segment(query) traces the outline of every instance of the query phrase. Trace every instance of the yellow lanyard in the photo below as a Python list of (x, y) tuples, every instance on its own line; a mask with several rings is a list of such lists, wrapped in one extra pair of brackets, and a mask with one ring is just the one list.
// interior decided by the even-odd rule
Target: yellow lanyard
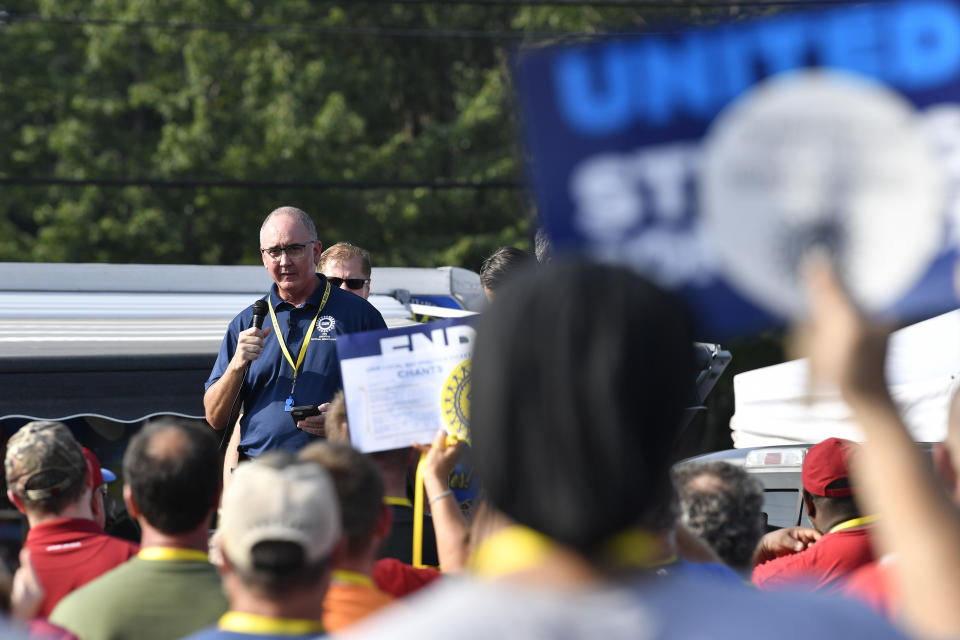
[(342, 570), (332, 570), (332, 580), (334, 581), (376, 588), (374, 581), (368, 576), (357, 572)]
[(665, 566), (677, 562), (678, 558), (676, 554), (665, 554), (666, 550), (660, 540), (650, 532), (642, 529), (629, 529), (614, 536), (605, 546), (605, 553), (612, 562), (619, 565), (641, 568), (653, 568)]
[(389, 496), (385, 496), (382, 501), (384, 505), (398, 506), (402, 506), (411, 508), (414, 506), (409, 499), (404, 497)]
[(554, 544), (549, 538), (530, 528), (519, 526), (509, 526), (490, 535), (477, 547), (469, 561), (469, 565), (473, 572), (484, 577), (491, 578), (528, 569), (543, 563)]
[(417, 568), (424, 568), (425, 566), (422, 561), (423, 551), (423, 529), (424, 495), (423, 477), (425, 470), (425, 464), (426, 452), (422, 452), (417, 467), (415, 477), (415, 483), (413, 535), (412, 562), (413, 566)]
[(828, 532), (828, 534), (847, 529), (873, 523), (878, 519), (878, 515), (869, 515), (845, 521), (838, 524), (831, 528)]
[[(528, 527), (514, 525), (497, 531), (479, 545), (468, 563), (475, 574), (488, 578), (492, 578), (533, 568), (543, 563), (556, 544), (552, 539)], [(657, 537), (645, 530), (631, 529), (617, 535), (606, 545), (605, 553), (615, 564), (644, 568), (652, 568), (676, 561), (676, 556), (664, 557)]]
[(218, 626), (222, 630), (257, 635), (274, 635), (297, 636), (323, 632), (322, 624), (316, 620), (280, 618), (247, 613), (230, 611), (223, 615), (219, 620)]
[(138, 558), (150, 561), (187, 561), (208, 562), (209, 558), (207, 552), (193, 549), (166, 547), (149, 547), (139, 551)]
[[(414, 502), (413, 507), (414, 511), (412, 565), (417, 568), (423, 568), (428, 566), (422, 563), (423, 540), (424, 487), (423, 477), (425, 472), (425, 462), (426, 452), (420, 456), (415, 475)], [(466, 441), (469, 445), (469, 440), (448, 433), (446, 440), (447, 446), (453, 446), (459, 441)]]
[(274, 333), (285, 358), (292, 368), (293, 372), (294, 384), (295, 384), (299, 369), (303, 362), (308, 348), (312, 334), (319, 316), (326, 304), (330, 293), (331, 287), (329, 281), (327, 281), (324, 293), (316, 315), (311, 323), (310, 328), (305, 336), (299, 352), (298, 358), (295, 364), (281, 334), (278, 321), (272, 304), (268, 299), (268, 307), (271, 319), (274, 329)]

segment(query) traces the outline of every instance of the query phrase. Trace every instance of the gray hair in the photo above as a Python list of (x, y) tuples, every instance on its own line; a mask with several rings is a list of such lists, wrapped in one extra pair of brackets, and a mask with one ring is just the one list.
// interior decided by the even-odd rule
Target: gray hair
[(543, 264), (552, 258), (551, 242), (546, 232), (544, 227), (539, 227), (535, 233), (534, 244), (536, 259), (538, 263)]
[(728, 566), (742, 573), (751, 571), (754, 548), (763, 534), (763, 488), (760, 482), (740, 467), (721, 461), (711, 461), (679, 465), (673, 469), (673, 478), (678, 496), (682, 523), (707, 543)]
[(267, 224), (276, 217), (283, 216), (291, 216), (297, 218), (300, 223), (309, 233), (312, 241), (316, 241), (318, 237), (316, 227), (310, 216), (301, 209), (291, 206), (282, 206), (272, 211), (264, 220), (261, 226), (260, 232), (262, 233)]

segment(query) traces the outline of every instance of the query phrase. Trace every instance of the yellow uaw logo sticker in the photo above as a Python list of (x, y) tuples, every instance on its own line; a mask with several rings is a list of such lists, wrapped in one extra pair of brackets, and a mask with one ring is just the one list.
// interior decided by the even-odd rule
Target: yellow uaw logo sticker
[(470, 372), (471, 360), (468, 358), (455, 367), (443, 385), (441, 397), (443, 417), (449, 434), (459, 440), (464, 441), (470, 444), (469, 419), (470, 393), (471, 376)]

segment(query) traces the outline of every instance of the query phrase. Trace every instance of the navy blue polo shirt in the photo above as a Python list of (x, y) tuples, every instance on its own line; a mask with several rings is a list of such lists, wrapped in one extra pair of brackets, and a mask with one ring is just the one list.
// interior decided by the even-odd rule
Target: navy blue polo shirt
[[(244, 415), (240, 422), (241, 435), (240, 450), (253, 458), (274, 448), (295, 451), (317, 437), (298, 430), (285, 405), (293, 384), (293, 369), (284, 356), (276, 336), (279, 331), (295, 364), (305, 337), (313, 326), (308, 348), (299, 372), (293, 397), (295, 406), (320, 404), (330, 401), (342, 383), (336, 348), (338, 335), (387, 328), (379, 311), (360, 296), (332, 287), (326, 304), (314, 323), (326, 286), (326, 278), (318, 273), (320, 287), (298, 308), (280, 299), (275, 283), (266, 297), (275, 310), (278, 324), (266, 339), (264, 349), (257, 360), (252, 362), (241, 392)], [(240, 332), (252, 325), (253, 309), (252, 303), (231, 321), (212, 371), (205, 385), (207, 389), (222, 376), (235, 352)], [(264, 327), (273, 325), (269, 314), (264, 321)]]

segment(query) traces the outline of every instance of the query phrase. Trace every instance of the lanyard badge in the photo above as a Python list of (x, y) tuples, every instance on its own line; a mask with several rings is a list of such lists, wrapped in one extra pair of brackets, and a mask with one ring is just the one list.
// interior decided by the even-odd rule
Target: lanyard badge
[(282, 354), (293, 370), (293, 381), (289, 395), (285, 402), (284, 410), (290, 412), (294, 405), (294, 395), (298, 374), (310, 344), (310, 340), (320, 314), (326, 305), (331, 289), (330, 283), (327, 282), (323, 296), (317, 312), (303, 341), (295, 364), (286, 345), (279, 329), (279, 325), (273, 305), (268, 301), (268, 307), (276, 338), (280, 346)]

